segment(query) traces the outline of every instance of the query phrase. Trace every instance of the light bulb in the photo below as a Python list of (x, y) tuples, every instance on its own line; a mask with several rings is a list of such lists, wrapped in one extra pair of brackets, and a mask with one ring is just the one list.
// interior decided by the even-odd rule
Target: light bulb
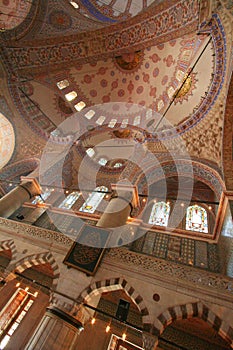
[(16, 287), (19, 287), (20, 285), (19, 281), (16, 285)]
[(122, 338), (125, 342), (126, 337), (126, 333), (123, 333), (122, 336)]
[(96, 320), (95, 318), (92, 318), (91, 323), (93, 326), (95, 324)]
[(107, 325), (105, 332), (106, 331), (107, 334), (110, 330), (110, 325)]

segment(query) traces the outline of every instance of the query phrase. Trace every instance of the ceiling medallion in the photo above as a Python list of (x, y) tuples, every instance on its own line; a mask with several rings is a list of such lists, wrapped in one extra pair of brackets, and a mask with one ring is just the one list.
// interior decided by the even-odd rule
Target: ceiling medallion
[(193, 90), (197, 89), (196, 88), (197, 79), (196, 78), (197, 73), (191, 73), (187, 78), (186, 76), (184, 83), (182, 87), (178, 93), (176, 97), (174, 102), (175, 104), (178, 102), (182, 103), (184, 99), (185, 100), (188, 100), (188, 97), (193, 95)]
[(143, 60), (144, 55), (143, 52), (144, 51), (139, 50), (141, 51), (131, 52), (125, 53), (120, 56), (115, 57), (115, 62), (117, 67), (124, 71), (133, 71), (139, 68)]
[(61, 10), (54, 10), (50, 13), (49, 18), (49, 24), (58, 30), (65, 30), (71, 28), (72, 22), (71, 16), (67, 13)]

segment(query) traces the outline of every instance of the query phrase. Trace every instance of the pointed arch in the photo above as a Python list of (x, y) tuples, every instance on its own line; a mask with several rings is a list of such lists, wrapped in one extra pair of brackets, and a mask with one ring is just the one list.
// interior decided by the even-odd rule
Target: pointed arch
[(59, 277), (60, 275), (59, 268), (53, 256), (50, 252), (43, 252), (45, 253), (35, 254), (31, 255), (24, 258), (17, 262), (15, 265), (14, 271), (17, 272), (21, 273), (25, 270), (30, 268), (33, 266), (49, 263), (53, 271), (54, 275), (53, 281), (53, 285), (54, 289), (57, 286)]
[(149, 312), (147, 308), (141, 295), (137, 293), (135, 289), (123, 278), (111, 278), (113, 279), (108, 279), (100, 281), (95, 282), (87, 287), (83, 291), (78, 298), (79, 301), (88, 303), (89, 300), (94, 296), (101, 294), (105, 292), (120, 290), (122, 290), (130, 297), (141, 313), (143, 326), (144, 324), (149, 324), (150, 315), (149, 317)]
[[(129, 179), (132, 183), (142, 188), (145, 184), (150, 185), (163, 179), (174, 176), (180, 176), (189, 177), (193, 178), (202, 182), (211, 188), (216, 195), (217, 198), (220, 199), (222, 191), (226, 190), (225, 189), (225, 184), (221, 176), (218, 171), (206, 164), (193, 160), (181, 159), (176, 159), (176, 162), (169, 160), (162, 162), (159, 166), (149, 163), (145, 165), (144, 172), (142, 175), (141, 170), (139, 170), (133, 173), (133, 177)], [(190, 173), (190, 167), (192, 167), (192, 173)], [(156, 179), (156, 181), (153, 180)]]
[(0, 251), (9, 250), (11, 251), (11, 262), (14, 262), (16, 260), (17, 252), (17, 250), (14, 242), (11, 238), (11, 240), (5, 240), (1, 242), (0, 243)]
[(152, 333), (157, 336), (161, 335), (164, 331), (166, 327), (170, 325), (173, 322), (177, 320), (188, 319), (195, 317), (197, 317), (208, 323), (220, 336), (230, 344), (233, 349), (233, 328), (229, 326), (229, 324), (223, 320), (210, 309), (205, 305), (201, 302), (195, 302), (193, 303), (189, 303), (170, 307), (158, 316), (154, 323), (152, 327)]

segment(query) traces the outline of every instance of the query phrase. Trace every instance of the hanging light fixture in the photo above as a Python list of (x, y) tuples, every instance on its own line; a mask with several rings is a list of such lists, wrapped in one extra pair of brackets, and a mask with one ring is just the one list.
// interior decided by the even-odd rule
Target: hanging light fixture
[(107, 334), (110, 330), (110, 325), (107, 325), (105, 330)]
[(94, 325), (96, 321), (96, 318), (93, 317), (91, 321), (91, 324)]

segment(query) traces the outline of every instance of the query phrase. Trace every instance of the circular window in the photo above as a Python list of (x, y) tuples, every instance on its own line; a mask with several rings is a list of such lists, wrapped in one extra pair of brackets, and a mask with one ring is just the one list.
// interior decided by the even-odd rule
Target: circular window
[(5, 116), (1, 113), (0, 114), (0, 169), (6, 165), (9, 161), (13, 153), (15, 145), (15, 137), (14, 130), (11, 124)]

